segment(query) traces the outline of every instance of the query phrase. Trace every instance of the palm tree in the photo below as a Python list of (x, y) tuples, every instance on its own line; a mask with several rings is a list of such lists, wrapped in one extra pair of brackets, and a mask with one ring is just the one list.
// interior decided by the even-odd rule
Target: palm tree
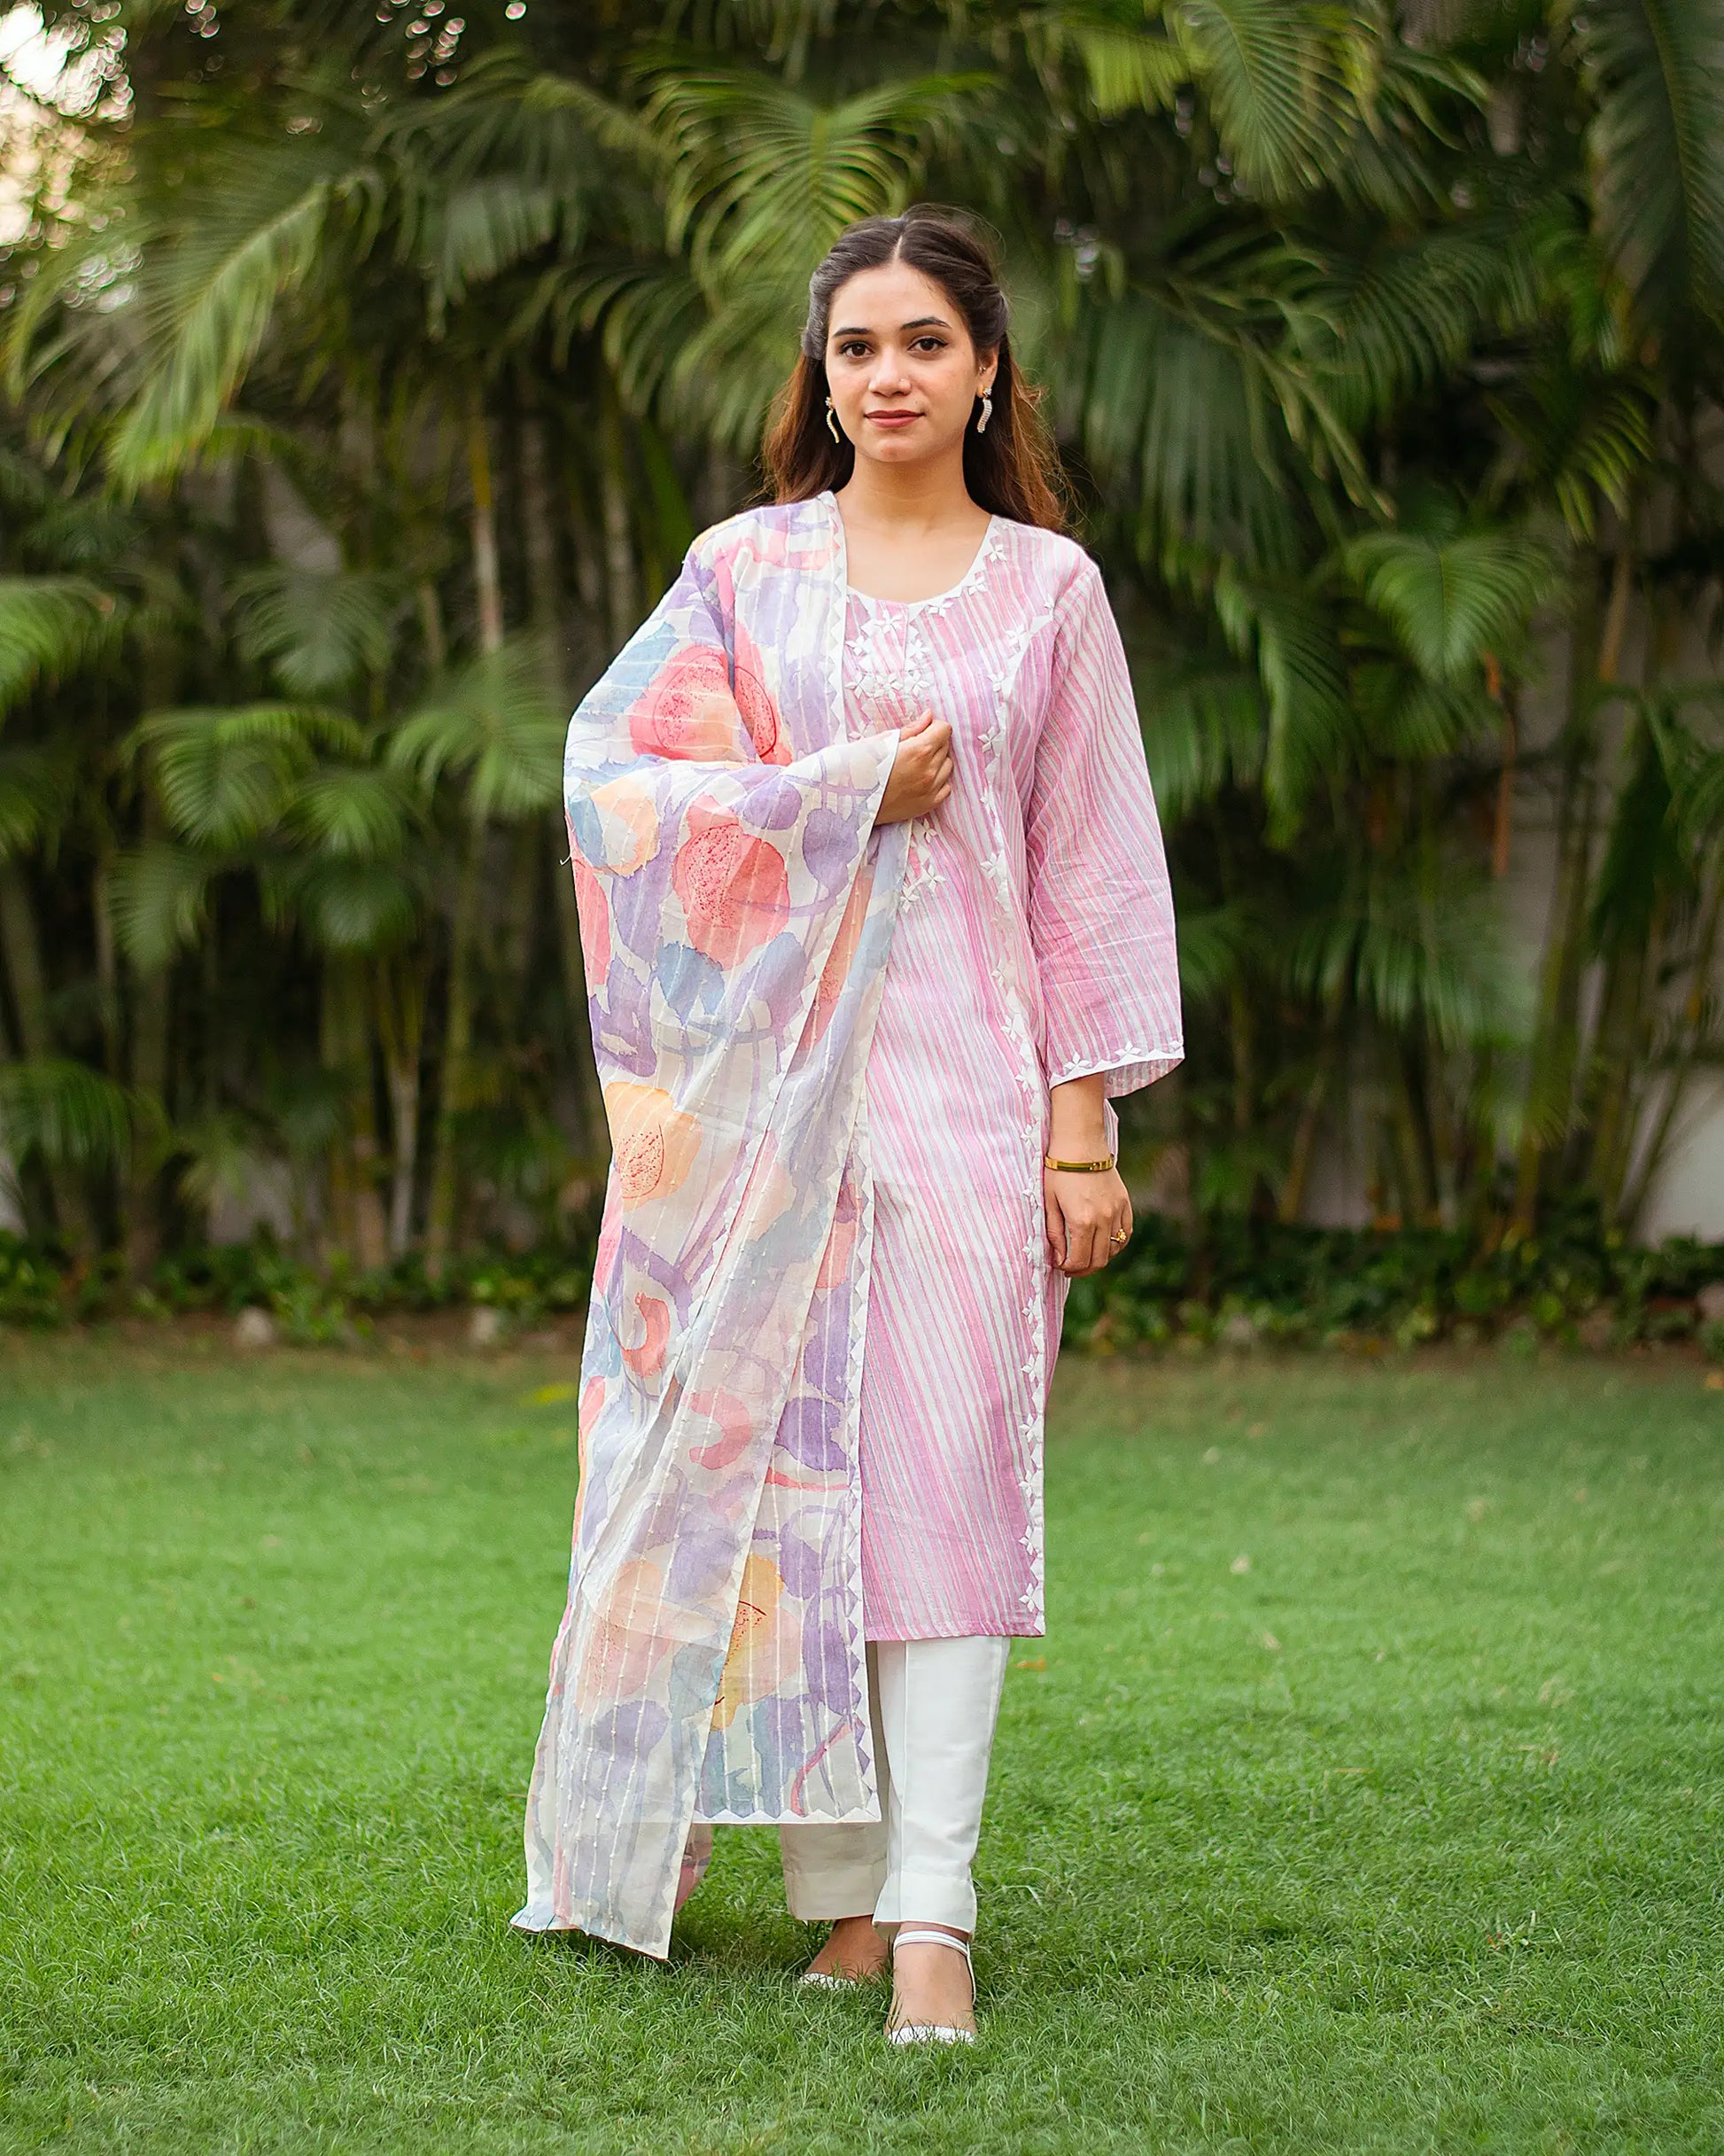
[[(421, 1225), (433, 1272), (481, 1220), (484, 1183), (551, 1186), (600, 1149), (577, 925), (555, 813), (561, 717), (671, 574), (695, 527), (737, 504), (815, 254), (846, 220), (922, 195), (975, 203), (1002, 235), (1025, 354), (1052, 386), (1060, 439), (1130, 638), (1179, 884), (1187, 993), (1213, 1010), (1180, 1077), (1128, 1109), (1128, 1138), (1187, 1146), (1201, 1203), (1300, 1215), (1324, 1143), (1362, 1130), (1381, 1216), (1489, 1222), (1511, 1153), (1524, 1229), (1547, 1197), (1586, 1188), (1632, 1221), (1716, 1047), (1709, 979), (1720, 911), (1713, 706), (1675, 648), (1674, 624), (1717, 602), (1716, 509), (1705, 482), (1724, 227), (1718, 75), (1705, 12), (1650, 0), (1415, 12), (1051, 0), (1031, 11), (743, 0), (458, 19), (295, 4), (206, 22), (127, 2), (121, 17), (132, 101), (66, 123), (74, 220), (44, 191), (0, 312), (8, 389), (0, 543), (0, 1019), (22, 1070), (89, 1069), (126, 1096), (127, 1158), (43, 1134), (26, 1175), (41, 1224), (126, 1237), (136, 1264), (271, 1157), (290, 1163), (304, 1234), (360, 1262), (407, 1253)], [(1500, 901), (1524, 820), (1549, 798), (1557, 841), (1548, 936), (1529, 1008), (1517, 992)], [(1537, 730), (1540, 654), (1559, 634), (1570, 698), (1549, 743)], [(178, 1148), (172, 1184), (141, 1115)]]

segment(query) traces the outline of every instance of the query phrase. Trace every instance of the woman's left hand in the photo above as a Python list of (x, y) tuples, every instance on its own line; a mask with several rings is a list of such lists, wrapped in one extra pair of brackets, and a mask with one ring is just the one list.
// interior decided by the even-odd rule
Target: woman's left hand
[(1075, 1279), (1099, 1271), (1125, 1247), (1133, 1226), (1130, 1198), (1116, 1168), (1104, 1172), (1044, 1169), (1045, 1229), (1052, 1266)]

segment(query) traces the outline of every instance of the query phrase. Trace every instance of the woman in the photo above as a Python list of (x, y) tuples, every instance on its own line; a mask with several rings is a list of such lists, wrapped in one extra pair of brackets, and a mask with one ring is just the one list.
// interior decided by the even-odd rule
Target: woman
[(893, 2040), (966, 2040), (974, 2034), (971, 1868), (1009, 1642), (1043, 1632), (1041, 1428), (1068, 1280), (1103, 1266), (1131, 1231), (1111, 1099), (1167, 1072), (1182, 1055), (1172, 919), (1159, 830), (1121, 645), (1095, 564), (1061, 532), (1052, 447), (1010, 354), (1006, 301), (987, 251), (951, 213), (921, 208), (851, 227), (814, 274), (801, 355), (766, 448), (778, 498), (702, 535), (672, 589), (579, 708), (570, 730), (565, 785), (597, 1054), (615, 1149), (583, 1359), (574, 1565), (528, 1805), (526, 1930), (577, 1927), (659, 1956), (719, 1822), (780, 1825), (791, 1912), (833, 1926), (809, 1978), (840, 1984), (881, 1973), (892, 1926)]

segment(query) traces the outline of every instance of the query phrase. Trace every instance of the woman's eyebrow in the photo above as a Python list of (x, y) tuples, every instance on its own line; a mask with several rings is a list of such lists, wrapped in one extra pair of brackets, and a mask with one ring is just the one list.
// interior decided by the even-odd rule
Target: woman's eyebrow
[[(945, 318), (936, 315), (916, 318), (900, 325), (901, 332), (928, 327), (950, 328)], [(839, 339), (856, 336), (868, 336), (874, 333), (870, 328), (864, 326), (850, 326), (835, 329), (829, 332), (830, 336)]]

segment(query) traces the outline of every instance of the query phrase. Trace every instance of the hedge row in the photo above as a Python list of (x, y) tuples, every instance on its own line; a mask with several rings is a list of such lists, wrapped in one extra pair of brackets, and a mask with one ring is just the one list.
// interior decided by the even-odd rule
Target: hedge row
[[(1655, 1248), (1629, 1245), (1581, 1213), (1557, 1221), (1536, 1239), (1481, 1246), (1476, 1238), (1444, 1230), (1332, 1230), (1220, 1218), (1192, 1232), (1159, 1215), (1143, 1219), (1128, 1248), (1102, 1274), (1074, 1284), (1068, 1304), (1066, 1343), (1105, 1351), (1177, 1344), (1341, 1346), (1511, 1338), (1603, 1347), (1693, 1338), (1724, 1358), (1724, 1245), (1677, 1238)], [(382, 1313), (490, 1306), (510, 1326), (527, 1327), (584, 1306), (590, 1283), (594, 1244), (590, 1226), (567, 1241), (522, 1253), (491, 1251), (458, 1261), (434, 1284), (416, 1257), (379, 1272), (317, 1271), (291, 1258), (269, 1240), (182, 1252), (158, 1264), (142, 1287), (126, 1282), (115, 1260), (79, 1271), (49, 1250), (0, 1234), (0, 1322), (42, 1327), (122, 1314), (267, 1310), (287, 1338), (301, 1342), (346, 1340)]]
[(1074, 1284), (1068, 1308), (1066, 1342), (1104, 1350), (1185, 1343), (1339, 1347), (1500, 1338), (1604, 1347), (1699, 1337), (1710, 1351), (1724, 1351), (1724, 1244), (1675, 1238), (1655, 1247), (1630, 1245), (1581, 1212), (1554, 1222), (1539, 1237), (1481, 1244), (1475, 1236), (1439, 1229), (1320, 1229), (1236, 1218), (1211, 1220), (1197, 1236), (1157, 1216), (1140, 1222), (1130, 1245), (1104, 1273)]
[(105, 1258), (92, 1268), (73, 1268), (49, 1251), (0, 1233), (0, 1322), (39, 1327), (126, 1315), (168, 1317), (198, 1312), (236, 1315), (245, 1309), (262, 1309), (276, 1319), (283, 1337), (302, 1344), (342, 1342), (364, 1334), (376, 1316), (397, 1312), (493, 1306), (509, 1324), (527, 1326), (585, 1307), (592, 1278), (592, 1238), (519, 1252), (487, 1252), (454, 1261), (434, 1283), (416, 1255), (386, 1268), (364, 1273), (339, 1265), (321, 1272), (290, 1257), (267, 1236), (241, 1244), (195, 1248), (160, 1260), (141, 1285), (127, 1281), (118, 1258)]

